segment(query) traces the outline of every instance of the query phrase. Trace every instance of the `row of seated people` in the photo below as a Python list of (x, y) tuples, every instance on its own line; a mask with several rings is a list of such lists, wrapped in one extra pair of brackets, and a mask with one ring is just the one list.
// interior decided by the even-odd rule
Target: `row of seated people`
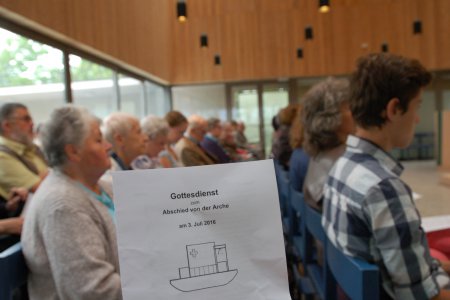
[[(361, 258), (378, 266), (381, 274), (381, 299), (450, 299), (450, 262), (445, 254), (450, 252), (448, 245), (441, 249), (431, 249), (421, 225), (420, 215), (415, 206), (410, 187), (399, 178), (404, 167), (389, 154), (392, 149), (408, 147), (413, 138), (424, 87), (431, 81), (431, 75), (418, 61), (388, 54), (373, 54), (360, 59), (350, 80), (330, 78), (313, 86), (304, 96), (300, 105), (295, 108), (295, 117), (289, 122), (291, 137), (290, 150), (276, 148), (276, 154), (290, 151), (292, 155), (280, 156), (286, 163), (280, 162), (289, 172), (289, 179), (294, 189), (303, 193), (305, 202), (322, 214), (322, 224), (329, 241), (346, 255)], [(290, 107), (280, 112), (279, 120), (283, 120), (283, 113), (292, 115)], [(284, 130), (285, 139), (289, 130)]]
[[(432, 259), (409, 188), (399, 177), (402, 167), (387, 153), (394, 147), (405, 147), (410, 141), (414, 131), (423, 88), (430, 82), (431, 76), (417, 61), (389, 54), (367, 55), (360, 60), (349, 84), (339, 80), (330, 79), (309, 91), (303, 104), (302, 123), (305, 128), (305, 140), (310, 139), (317, 152), (311, 153), (304, 188), (311, 182), (314, 187), (309, 194), (305, 190), (305, 199), (313, 206), (323, 211), (323, 224), (329, 240), (345, 254), (362, 258), (380, 267), (384, 296), (399, 299), (450, 299), (448, 269), (448, 262)], [(28, 285), (31, 299), (85, 298), (90, 299), (121, 299), (121, 293), (115, 227), (115, 211), (107, 176), (101, 179), (115, 162), (117, 169), (130, 169), (133, 161), (144, 152), (136, 150), (134, 157), (124, 150), (132, 147), (141, 148), (136, 141), (145, 140), (141, 133), (138, 120), (125, 122), (129, 131), (104, 130), (107, 143), (102, 137), (99, 120), (85, 109), (74, 106), (66, 106), (55, 110), (41, 132), (40, 141), (51, 171), (47, 174), (47, 168), (35, 174), (35, 185), (25, 186), (36, 191), (27, 210), (21, 239), (25, 258), (30, 271)], [(187, 133), (174, 148), (174, 152), (183, 162), (183, 157), (199, 157), (198, 153), (183, 154), (186, 145), (193, 143), (202, 150), (198, 143), (207, 130), (194, 118), (191, 129), (199, 129), (197, 139), (188, 128)], [(321, 125), (303, 115), (307, 113), (307, 98), (315, 94), (314, 115), (323, 117), (325, 124)], [(343, 154), (331, 156), (332, 163), (321, 164), (319, 157), (345, 142), (346, 147)], [(31, 119), (24, 108), (23, 115), (10, 115), (8, 120), (30, 123)], [(309, 136), (308, 125), (314, 131), (323, 126), (316, 136)], [(334, 108), (341, 113), (338, 118), (331, 117)], [(345, 120), (352, 115), (355, 126)], [(340, 128), (342, 135), (337, 133), (329, 128)], [(112, 117), (104, 122), (104, 127), (113, 121)], [(23, 148), (28, 150), (32, 146), (24, 143)], [(322, 143), (328, 144), (330, 148), (321, 148)], [(39, 159), (39, 155), (33, 153), (33, 160)], [(134, 142), (129, 140), (132, 135), (136, 136)], [(112, 149), (113, 161), (109, 158)], [(206, 161), (207, 154), (201, 157)]]
[[(33, 131), (33, 121), (27, 108), (19, 103), (5, 103), (0, 109), (0, 221), (0, 245), (2, 250), (19, 240), (22, 232), (22, 245), (30, 272), (30, 291), (32, 298), (46, 299), (55, 297), (58, 289), (58, 298), (90, 298), (98, 292), (98, 298), (113, 299), (120, 298), (117, 255), (114, 222), (114, 205), (112, 199), (112, 180), (110, 171), (203, 165), (234, 162), (252, 159), (253, 155), (247, 151), (243, 125), (235, 122), (222, 122), (215, 118), (206, 120), (199, 116), (192, 116), (188, 119), (179, 112), (171, 111), (163, 118), (148, 116), (140, 122), (136, 117), (125, 113), (113, 113), (102, 122), (83, 108), (72, 106), (61, 107), (52, 113), (48, 122), (42, 126), (37, 139)], [(27, 200), (26, 216), (18, 214)], [(30, 201), (29, 192), (34, 194)], [(56, 273), (61, 282), (55, 279)]]
[[(221, 122), (217, 117), (206, 120), (199, 116), (193, 116), (188, 120), (184, 115), (177, 111), (171, 111), (163, 118), (152, 116), (146, 117), (140, 121), (134, 116), (124, 113), (115, 113), (106, 118), (102, 128), (106, 139), (111, 145), (110, 153), (112, 165), (111, 170), (166, 168), (185, 166), (194, 166), (219, 163), (225, 163), (249, 160), (256, 157), (253, 153), (247, 150), (248, 145), (244, 132), (244, 125), (235, 121), (229, 122)], [(5, 103), (0, 110), (0, 120), (2, 125), (0, 129), (0, 219), (10, 216), (15, 217), (0, 221), (0, 233), (15, 234), (20, 232), (21, 225), (23, 220), (16, 216), (17, 208), (27, 195), (26, 191), (35, 192), (37, 188), (48, 172), (47, 162), (40, 148), (35, 145), (40, 143), (40, 137), (33, 133), (33, 125), (32, 118), (24, 105), (17, 103)], [(109, 174), (105, 174), (105, 178), (111, 180)]]

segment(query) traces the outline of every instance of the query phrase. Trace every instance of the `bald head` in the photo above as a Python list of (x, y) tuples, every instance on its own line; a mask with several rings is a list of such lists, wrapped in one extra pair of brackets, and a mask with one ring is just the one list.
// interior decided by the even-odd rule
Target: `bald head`
[(188, 118), (189, 124), (187, 131), (188, 135), (189, 135), (198, 141), (202, 141), (207, 131), (208, 124), (207, 120), (202, 117), (198, 115), (193, 115)]

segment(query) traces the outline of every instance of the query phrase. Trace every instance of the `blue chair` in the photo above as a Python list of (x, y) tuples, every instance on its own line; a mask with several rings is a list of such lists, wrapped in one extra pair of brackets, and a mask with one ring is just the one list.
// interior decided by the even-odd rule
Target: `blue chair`
[(353, 300), (379, 300), (379, 272), (378, 267), (360, 259), (348, 256), (338, 249), (329, 241), (328, 242), (326, 248), (327, 263), (331, 273), (332, 273), (332, 284), (337, 283), (347, 295), (349, 297)]
[(283, 230), (286, 235), (290, 238), (292, 229), (291, 226), (291, 209), (289, 203), (289, 189), (290, 185), (287, 173), (278, 162), (274, 160), (275, 173), (276, 177), (280, 206), (282, 218)]
[(289, 202), (292, 210), (292, 232), (291, 230), (292, 238), (292, 246), (296, 256), (297, 256), (297, 263), (295, 264), (292, 265), (293, 274), (296, 284), (298, 291), (304, 295), (306, 299), (313, 299), (313, 295), (315, 294), (315, 290), (309, 278), (300, 274), (297, 268), (297, 264), (299, 262), (305, 260), (305, 255), (307, 246), (304, 240), (305, 230), (305, 225), (301, 216), (304, 215), (304, 201), (303, 194), (297, 191), (290, 186), (290, 192), (289, 194), (290, 198)]
[(18, 243), (0, 253), (0, 299), (4, 300), (8, 300), (12, 299), (12, 294), (15, 289), (19, 288), (26, 283), (28, 270), (26, 266), (24, 257), (22, 251), (21, 245), (22, 244)]
[(304, 219), (301, 217), (305, 215), (304, 208), (305, 203), (304, 202), (303, 194), (295, 190), (291, 185), (290, 190), (290, 204), (292, 212), (293, 217), (292, 228), (292, 245), (296, 254), (301, 261), (305, 260), (306, 247), (306, 243), (304, 241), (305, 233), (306, 229)]
[[(331, 300), (336, 299), (336, 286), (331, 282), (333, 282), (331, 273), (328, 268), (327, 263), (327, 258), (325, 254), (327, 239), (323, 228), (321, 224), (321, 214), (317, 211), (305, 203), (303, 205), (304, 213), (303, 217), (305, 224), (304, 242), (305, 244), (305, 258), (303, 262), (306, 270), (306, 275), (310, 279), (319, 298), (323, 300)], [(319, 241), (323, 247), (323, 253), (320, 264), (318, 261), (318, 253), (315, 244), (315, 240)]]

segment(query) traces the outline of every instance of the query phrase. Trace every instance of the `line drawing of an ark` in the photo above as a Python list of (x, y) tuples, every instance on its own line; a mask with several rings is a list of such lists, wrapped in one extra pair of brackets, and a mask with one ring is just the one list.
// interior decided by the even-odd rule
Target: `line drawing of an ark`
[(209, 242), (207, 243), (186, 245), (186, 251), (188, 266), (179, 268), (179, 278), (170, 280), (170, 284), (179, 291), (188, 292), (227, 285), (239, 274), (237, 269), (229, 270), (226, 244), (215, 245), (215, 242)]

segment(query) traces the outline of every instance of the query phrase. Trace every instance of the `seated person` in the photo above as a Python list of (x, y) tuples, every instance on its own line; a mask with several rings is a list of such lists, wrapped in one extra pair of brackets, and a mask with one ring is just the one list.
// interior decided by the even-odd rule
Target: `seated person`
[[(431, 75), (418, 61), (384, 53), (367, 55), (358, 61), (357, 68), (351, 77), (349, 101), (352, 114), (356, 124), (356, 134), (348, 136), (346, 151), (337, 161), (331, 171), (324, 190), (323, 216), (322, 223), (330, 242), (347, 255), (361, 258), (379, 266), (382, 286), (380, 299), (450, 299), (449, 283), (450, 279), (437, 260), (431, 257), (424, 231), (421, 226), (421, 218), (413, 200), (410, 187), (399, 178), (404, 167), (388, 153), (394, 148), (403, 148), (408, 146), (413, 138), (415, 127), (419, 120), (418, 113), (424, 88), (431, 81)], [(448, 262), (444, 262), (443, 266), (448, 272)]]
[[(145, 154), (145, 145), (147, 138), (142, 132), (138, 119), (131, 114), (120, 112), (116, 112), (107, 117), (104, 122), (102, 129), (106, 140), (112, 145), (110, 156), (111, 156), (111, 167), (110, 171), (127, 170), (132, 170), (131, 162), (140, 155)], [(103, 175), (102, 180), (112, 185), (112, 177), (110, 172), (107, 172)]]
[[(277, 119), (279, 123), (279, 127), (276, 130), (273, 136), (271, 155), (271, 157), (281, 165), (285, 170), (289, 170), (289, 160), (292, 153), (292, 149), (289, 142), (289, 134), (290, 128), (296, 116), (299, 105), (297, 104), (289, 104), (288, 106), (280, 110), (278, 114)], [(274, 128), (277, 126), (275, 124)]]
[(309, 162), (309, 157), (306, 153), (303, 148), (304, 133), (302, 120), (301, 119), (301, 114), (302, 108), (301, 105), (298, 109), (297, 114), (292, 124), (289, 135), (290, 143), (293, 150), (290, 158), (289, 165), (289, 181), (291, 186), (297, 191), (301, 193), (303, 192), (303, 186), (307, 171)]
[(11, 189), (15, 187), (23, 187), (34, 192), (48, 172), (45, 159), (38, 147), (33, 142), (33, 121), (27, 109), (27, 107), (19, 103), (5, 103), (0, 108), (0, 196), (7, 200)]
[(229, 155), (228, 155), (220, 144), (219, 141), (222, 132), (222, 128), (221, 121), (217, 118), (209, 118), (208, 121), (208, 131), (201, 143), (202, 148), (211, 156), (215, 158), (218, 163), (228, 163), (232, 161)]
[(323, 194), (323, 188), (329, 172), (335, 162), (343, 153), (345, 149), (345, 142), (348, 135), (354, 132), (354, 125), (348, 105), (348, 81), (344, 79), (329, 78), (312, 87), (306, 94), (303, 99), (302, 106), (302, 118), (304, 129), (304, 149), (310, 157), (308, 168), (304, 183), (303, 190), (304, 198), (306, 203), (317, 210), (321, 211)]
[(259, 144), (250, 144), (245, 134), (246, 127), (244, 122), (243, 121), (239, 121), (231, 120), (230, 123), (233, 129), (233, 131), (235, 143), (238, 149), (241, 149), (251, 154), (252, 159), (256, 160), (263, 159), (264, 155), (262, 150)]
[(233, 120), (232, 119), (231, 124), (234, 130), (234, 132), (236, 143), (239, 148), (246, 149), (249, 147), (248, 142), (248, 140), (245, 134), (245, 126), (244, 122), (241, 121), (239, 122)]
[(21, 241), (26, 262), (29, 269), (28, 288), (31, 299), (122, 299), (121, 292), (116, 235), (114, 220), (114, 206), (109, 193), (100, 186), (99, 179), (111, 164), (108, 152), (111, 145), (103, 140), (99, 125), (99, 120), (83, 108), (72, 106), (64, 106), (53, 111), (48, 122), (42, 130), (42, 144), (52, 170), (38, 189), (28, 207), (23, 229)]
[(249, 152), (245, 149), (239, 148), (236, 142), (235, 131), (234, 127), (231, 122), (225, 122), (223, 125), (223, 129), (220, 138), (220, 143), (223, 148), (227, 154), (231, 158), (231, 162), (240, 162), (245, 161), (254, 160), (253, 154)]
[(141, 126), (143, 133), (147, 136), (146, 149), (146, 154), (139, 156), (133, 161), (131, 165), (133, 169), (153, 169), (161, 167), (158, 156), (161, 151), (164, 150), (167, 143), (167, 138), (169, 127), (167, 122), (162, 118), (155, 116), (146, 116), (141, 122)]
[(201, 146), (201, 142), (206, 134), (207, 126), (207, 121), (199, 115), (194, 115), (189, 118), (189, 125), (185, 134), (177, 143), (175, 147), (175, 151), (180, 160), (184, 166), (192, 166), (209, 165), (217, 163)]
[(168, 122), (169, 126), (168, 137), (167, 135), (168, 141), (165, 148), (159, 155), (161, 164), (164, 168), (181, 167), (182, 165), (173, 147), (183, 136), (188, 126), (188, 121), (184, 115), (177, 111), (171, 111), (166, 114), (164, 118)]

